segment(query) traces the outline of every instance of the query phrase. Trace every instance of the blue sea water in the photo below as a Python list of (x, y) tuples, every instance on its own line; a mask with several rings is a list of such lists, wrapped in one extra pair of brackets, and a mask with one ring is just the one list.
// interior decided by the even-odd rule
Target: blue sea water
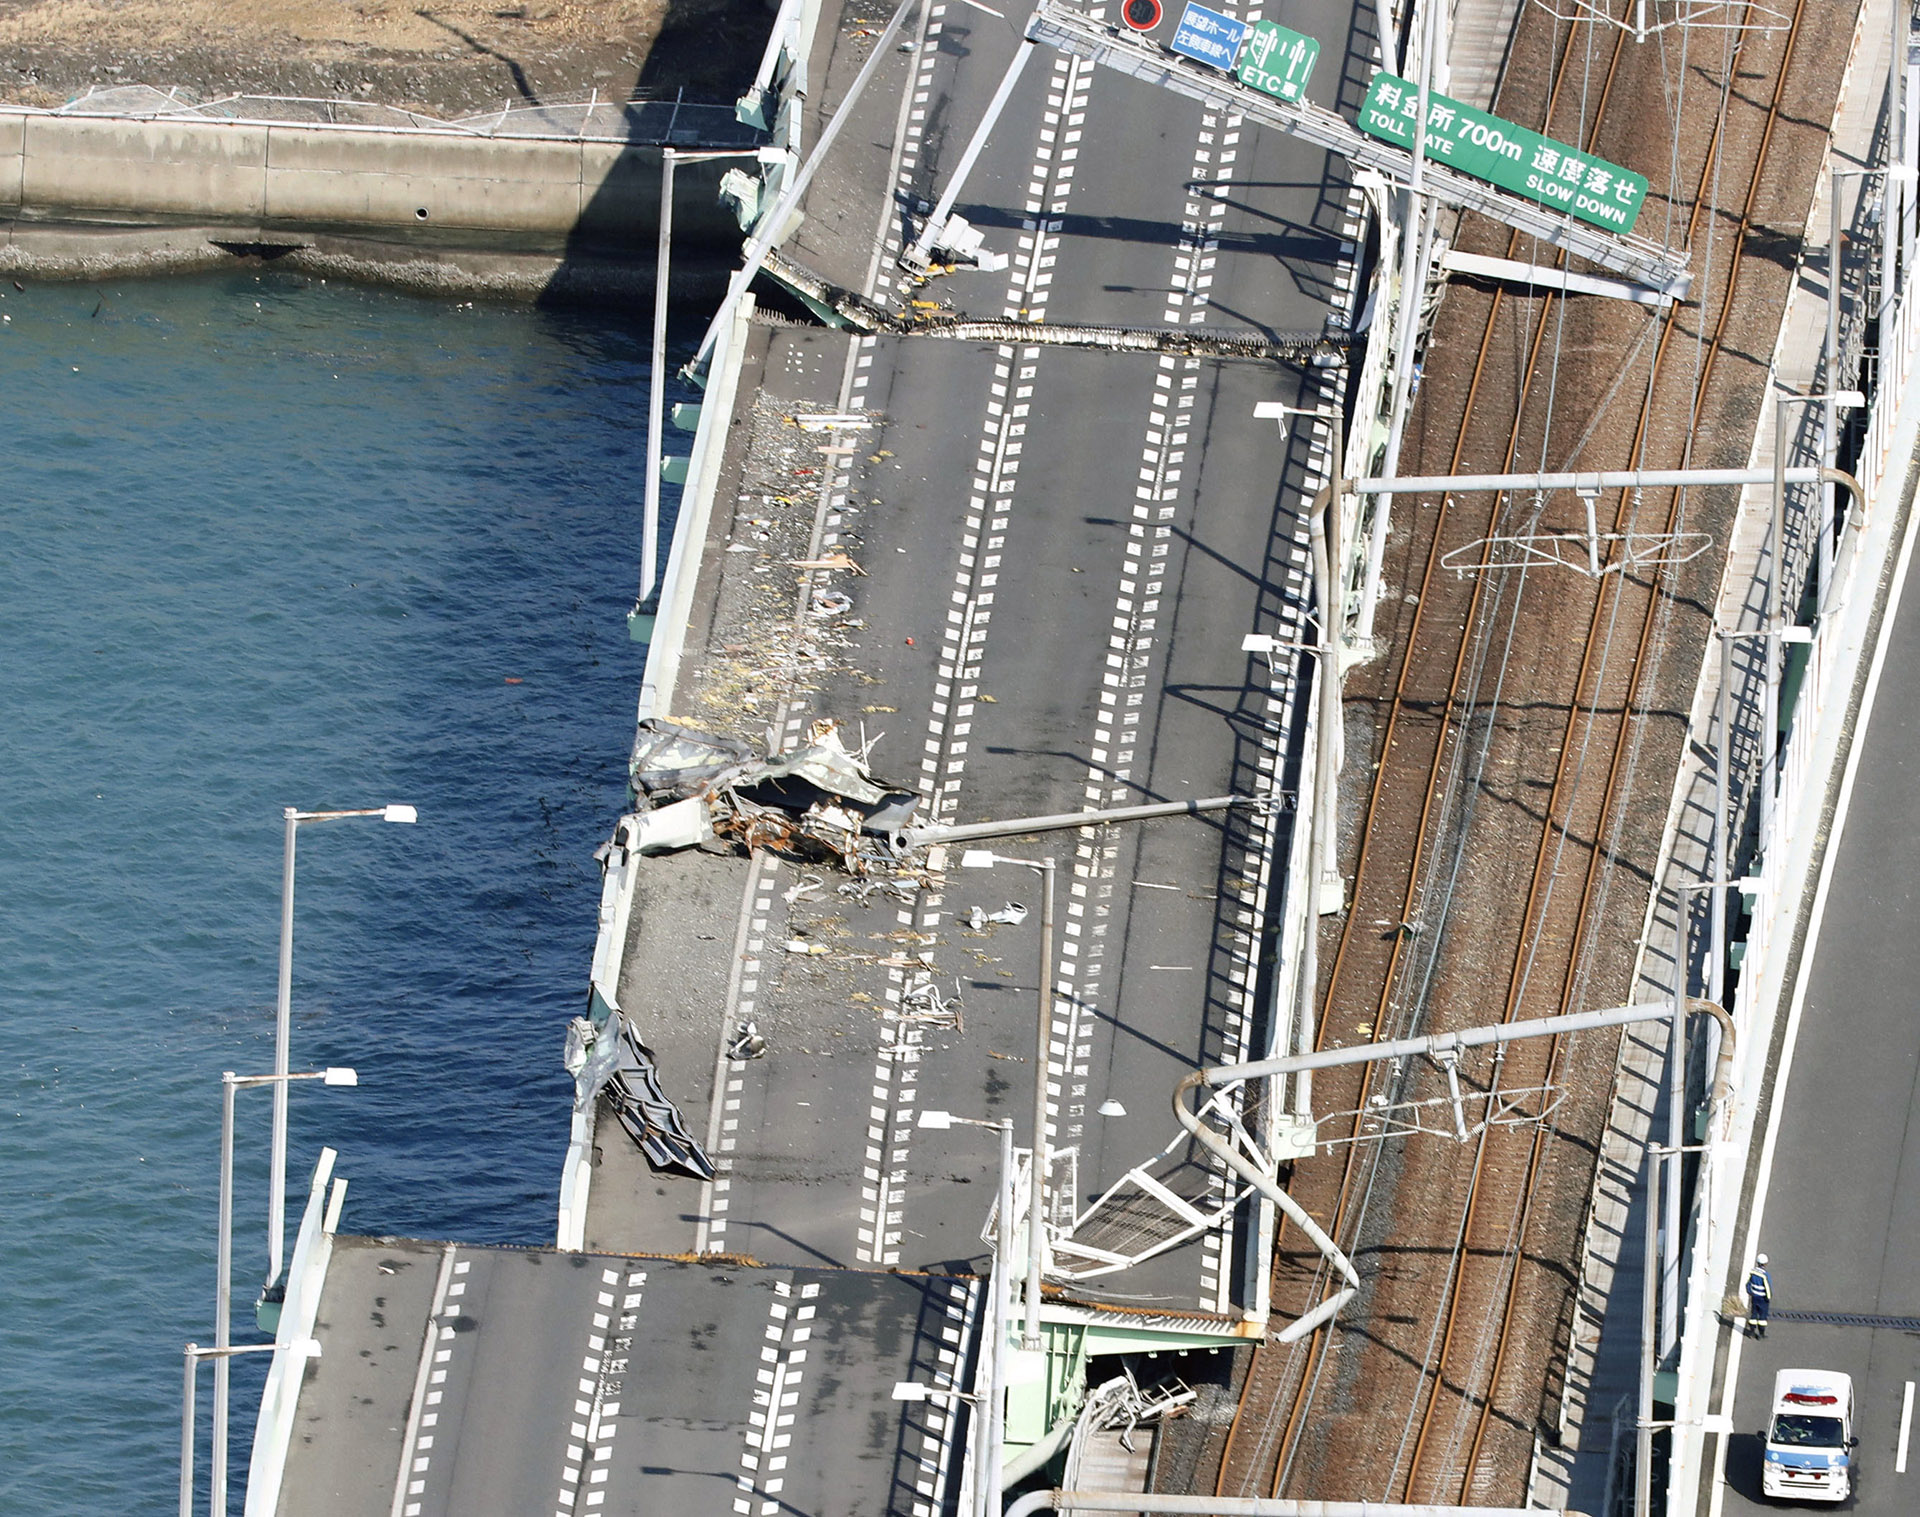
[[(582, 1008), (599, 887), (592, 851), (619, 812), (642, 652), (624, 625), (637, 574), (648, 333), (587, 315), (411, 297), (270, 272), (190, 279), (0, 289), (0, 673), (0, 1022), (7, 1065), (0, 1192), (0, 1510), (15, 1514), (170, 1512), (176, 1484), (181, 1344), (212, 1339), (220, 1070), (271, 1070), (283, 809), (413, 803), (418, 826), (352, 820), (303, 827), (298, 848), (293, 1067), (355, 1066), (359, 1089), (293, 1088), (290, 1211), (295, 1219), (320, 1144), (339, 1149), (350, 1231), (550, 1243), (570, 1088), (559, 1063), (565, 1019)], [(269, 1092), (241, 1092), (235, 1290), (241, 1338), (263, 1273)], [(243, 1467), (262, 1361), (236, 1369), (236, 1469)]]

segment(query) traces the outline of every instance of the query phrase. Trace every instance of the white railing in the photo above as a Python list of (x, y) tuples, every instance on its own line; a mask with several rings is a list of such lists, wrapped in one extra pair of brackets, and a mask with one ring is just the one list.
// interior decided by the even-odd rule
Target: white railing
[(308, 1360), (321, 1354), (313, 1331), (347, 1183), (331, 1176), (337, 1152), (324, 1147), (314, 1172), (309, 1198), (290, 1263), (271, 1363), (264, 1388), (252, 1446), (244, 1510), (246, 1517), (273, 1517), (277, 1507), (299, 1393)]
[[(631, 912), (635, 871), (633, 848), (639, 818), (629, 814), (617, 822), (605, 862), (590, 985), (595, 996), (610, 1012), (599, 1036), (617, 1036), (618, 990)], [(598, 1104), (597, 1099), (573, 1110), (559, 1196), (556, 1247), (563, 1250), (584, 1250)]]
[[(637, 721), (670, 709), (699, 575), (753, 308), (749, 295), (717, 343), (664, 574), (638, 702)], [(616, 1008), (635, 877), (628, 848), (632, 835), (632, 818), (622, 818), (613, 836), (619, 864), (610, 856), (605, 876), (590, 983), (610, 1008)], [(573, 1114), (557, 1209), (556, 1248), (584, 1249), (597, 1103)]]
[(669, 712), (685, 644), (685, 635), (700, 571), (754, 304), (750, 294), (740, 301), (733, 321), (717, 339), (668, 558), (659, 593), (656, 618), (643, 673), (636, 721)]

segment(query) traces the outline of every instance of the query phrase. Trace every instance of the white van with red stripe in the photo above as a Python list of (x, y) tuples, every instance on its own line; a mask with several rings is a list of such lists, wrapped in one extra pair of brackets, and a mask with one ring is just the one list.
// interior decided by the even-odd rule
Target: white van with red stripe
[(1762, 1489), (1768, 1497), (1795, 1500), (1845, 1501), (1851, 1488), (1855, 1447), (1853, 1393), (1850, 1376), (1839, 1372), (1804, 1369), (1784, 1369), (1776, 1374), (1770, 1422), (1765, 1437)]

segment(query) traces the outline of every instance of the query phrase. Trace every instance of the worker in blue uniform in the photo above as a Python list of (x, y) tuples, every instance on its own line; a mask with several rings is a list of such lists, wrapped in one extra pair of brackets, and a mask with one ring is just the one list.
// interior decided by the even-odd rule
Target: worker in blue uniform
[(1768, 1260), (1766, 1254), (1758, 1254), (1745, 1286), (1748, 1303), (1748, 1328), (1751, 1335), (1765, 1338), (1770, 1313), (1772, 1294), (1771, 1278), (1767, 1268)]

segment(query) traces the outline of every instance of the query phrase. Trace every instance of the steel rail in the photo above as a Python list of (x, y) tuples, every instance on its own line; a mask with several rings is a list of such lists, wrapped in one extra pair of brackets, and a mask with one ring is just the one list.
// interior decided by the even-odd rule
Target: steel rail
[[(1512, 1320), (1512, 1308), (1513, 1297), (1518, 1281), (1518, 1270), (1511, 1275), (1508, 1293), (1508, 1310), (1504, 1312), (1499, 1344), (1495, 1357), (1494, 1369), (1490, 1378), (1490, 1394), (1482, 1403), (1482, 1412), (1467, 1462), (1467, 1481), (1471, 1481), (1471, 1471), (1476, 1460), (1487, 1422), (1492, 1410), (1491, 1390), (1496, 1388), (1505, 1362)], [(1392, 482), (1399, 490), (1404, 491), (1440, 489), (1448, 492), (1471, 489), (1481, 482), (1449, 477)], [(1542, 1133), (1536, 1136), (1535, 1151), (1527, 1166), (1528, 1178), (1520, 1223), (1522, 1240), (1531, 1215), (1531, 1200), (1535, 1187), (1533, 1181), (1538, 1172), (1539, 1160), (1546, 1136)], [(1478, 394), (1494, 322), (1497, 318), (1500, 292), (1496, 291), (1494, 304), (1490, 312), (1488, 327), (1483, 337), (1480, 354), (1470, 386), (1470, 399), (1468, 414), (1472, 409), (1471, 402)], [(1582, 891), (1582, 908), (1580, 912), (1578, 939), (1584, 942), (1586, 922), (1586, 903), (1591, 896), (1593, 883), (1597, 870), (1599, 852), (1598, 848), (1590, 850), (1586, 884)], [(1602, 820), (1612, 811), (1611, 792), (1613, 788), (1612, 777), (1617, 776), (1620, 765), (1620, 754), (1624, 745), (1625, 727), (1623, 722), (1617, 727), (1613, 761), (1609, 767), (1609, 796), (1602, 802)], [(1646, 477), (1646, 471), (1642, 471), (1626, 478), (1602, 476), (1604, 487), (1644, 486), (1668, 483), (1664, 478), (1658, 480)], [(1630, 676), (1630, 685), (1638, 683), (1637, 672), (1643, 666), (1648, 634), (1651, 630), (1652, 620), (1650, 615), (1643, 619), (1640, 652), (1633, 662), (1634, 676)], [(1654, 388), (1650, 381), (1648, 389), (1648, 400), (1642, 404), (1639, 424), (1636, 429), (1635, 450), (1640, 446), (1646, 430), (1648, 411)], [(1593, 475), (1566, 478), (1564, 481), (1556, 479), (1551, 483), (1563, 486), (1583, 486), (1600, 483)], [(1400, 690), (1396, 691), (1395, 708), (1389, 719), (1389, 734), (1400, 706), (1400, 697), (1404, 695), (1404, 684), (1406, 669), (1403, 664)], [(1582, 675), (1575, 688), (1584, 689), (1587, 683), (1587, 668), (1592, 652), (1592, 639), (1590, 634), (1587, 656), (1583, 661)], [(1240, 1427), (1246, 1408), (1244, 1401), (1236, 1416), (1234, 1429), (1230, 1433), (1230, 1442), (1237, 1442)], [(1596, 597), (1595, 617), (1590, 626), (1590, 633), (1598, 626), (1601, 607), (1610, 597), (1603, 595)], [(1665, 325), (1660, 346), (1662, 357), (1673, 328), (1671, 319)], [(1424, 610), (1426, 602), (1426, 587), (1431, 578), (1431, 563), (1430, 559), (1427, 581), (1423, 581), (1420, 602)], [(1701, 206), (1701, 196), (1696, 194), (1692, 223), (1697, 224)], [(1511, 486), (1519, 481), (1508, 479), (1498, 479), (1486, 482), (1494, 486)], [(1290, 1429), (1287, 1441), (1291, 1445), (1292, 1435), (1291, 1425), (1296, 1424), (1300, 1407), (1296, 1400), (1295, 1415), (1289, 1418)], [(1371, 840), (1370, 835), (1362, 837), (1362, 868), (1366, 867), (1364, 858)], [(1340, 1213), (1344, 1215), (1349, 1186), (1343, 1183)], [(1570, 957), (1569, 975), (1573, 966), (1579, 962), (1578, 947)], [(1543, 830), (1542, 856), (1545, 856), (1546, 839), (1552, 828)], [(1223, 1463), (1221, 1487), (1224, 1491), (1228, 1464)], [(1300, 1388), (1303, 1394), (1307, 1384), (1307, 1377), (1302, 1376)], [(1715, 130), (1716, 140), (1721, 129), (1721, 122), (1716, 119)], [(1556, 776), (1556, 786), (1564, 777), (1564, 760), (1561, 773)], [(1337, 958), (1334, 975), (1338, 976), (1342, 961)], [(1459, 444), (1456, 444), (1454, 467), (1458, 465)], [(1464, 444), (1465, 422), (1464, 416), (1460, 441)], [(1440, 536), (1440, 530), (1437, 526), (1435, 537), (1436, 547)], [(1375, 799), (1378, 800), (1379, 786), (1377, 779), (1375, 787)], [(1421, 835), (1424, 840), (1426, 830), (1424, 817)], [(1510, 996), (1510, 1005), (1517, 996), (1517, 987), (1514, 987), (1515, 996)], [(1562, 55), (1562, 78), (1564, 74), (1565, 54)], [(1560, 86), (1557, 79), (1554, 88), (1556, 95)], [(1736, 481), (1731, 479), (1727, 483), (1749, 481), (1743, 478)], [(1611, 87), (1612, 69), (1609, 71), (1609, 90)], [(1448, 502), (1443, 500), (1442, 511), (1447, 509)], [(1564, 756), (1568, 746), (1563, 742), (1562, 751)], [(1343, 933), (1342, 950), (1346, 945), (1346, 939)], [(1650, 598), (1648, 604), (1650, 610), (1654, 603)], [(1429, 1420), (1433, 1403), (1429, 1402)], [(1416, 628), (1420, 616), (1416, 612)], [(1656, 373), (1660, 361), (1656, 358)], [(1521, 948), (1523, 953), (1525, 939), (1523, 938)], [(1682, 481), (1672, 480), (1677, 486)], [(1624, 511), (1625, 503), (1624, 498), (1621, 505)], [(1248, 1382), (1251, 1388), (1252, 1380), (1251, 1375)], [(1702, 481), (1688, 480), (1694, 484)], [(1770, 122), (1768, 136), (1772, 132)], [(1539, 331), (1544, 331), (1544, 322)], [(1397, 960), (1397, 951), (1392, 957)], [(1723, 306), (1723, 327), (1725, 307)], [(1808, 477), (1816, 477), (1811, 472)], [(1393, 976), (1390, 969), (1389, 980)], [(1703, 182), (1706, 175), (1703, 169)]]
[[(1509, 1350), (1518, 1282), (1517, 1269), (1511, 1279), (1488, 1390), (1465, 1464), (1468, 1480), (1476, 1466)], [(1764, 168), (1781, 107), (1782, 90), (1804, 13), (1804, 0), (1797, 2), (1782, 64), (1776, 75), (1776, 87), (1742, 218), (1740, 237), (1751, 223), (1753, 196)], [(1729, 270), (1727, 293), (1704, 369), (1700, 388), (1703, 392), (1723, 343), (1726, 315), (1731, 309), (1738, 278), (1738, 260)], [(1635, 686), (1646, 659), (1653, 620), (1651, 616), (1643, 623), (1641, 645), (1634, 658)], [(1587, 934), (1593, 924), (1583, 911), (1571, 960), (1577, 965), (1585, 953)], [(1589, 854), (1587, 875), (1582, 895), (1590, 895), (1603, 851), (1596, 847)], [(1628, 737), (1629, 724), (1623, 722), (1617, 730), (1612, 764), (1617, 772)], [(1667, 526), (1670, 533), (1677, 526), (1681, 497), (1678, 487), (1669, 501)], [(1531, 1220), (1531, 1186), (1517, 1244), (1524, 1251), (1526, 1227)], [(1689, 244), (1701, 213), (1703, 198), (1697, 193), (1689, 225)], [(1541, 1150), (1542, 1134), (1538, 1134), (1529, 1170), (1536, 1171), (1543, 1157)], [(1650, 407), (1643, 405), (1641, 423), (1635, 444), (1638, 448), (1649, 420)], [(1863, 507), (1864, 501), (1858, 482), (1849, 477), (1845, 481)], [(1662, 333), (1662, 349), (1676, 326), (1670, 318)], [(1605, 836), (1609, 815), (1603, 813), (1595, 837)]]
[[(1382, 753), (1392, 750), (1403, 717), (1409, 710), (1409, 680), (1414, 670), (1410, 655), (1432, 610), (1431, 593), (1453, 504), (1449, 496), (1440, 503), (1405, 648), (1380, 743)], [(1269, 1482), (1269, 1493), (1277, 1495), (1299, 1440), (1319, 1372), (1332, 1343), (1331, 1332), (1316, 1334), (1308, 1344), (1285, 1419), (1279, 1423), (1279, 1448)], [(1457, 469), (1467, 441), (1467, 428), (1482, 382), (1506, 291), (1495, 289), (1448, 467)], [(1377, 767), (1362, 825), (1355, 868), (1355, 896), (1373, 864), (1373, 847), (1378, 835), (1374, 823), (1390, 771), (1384, 762)], [(1336, 1236), (1349, 1215), (1358, 1170), (1364, 1161), (1358, 1144), (1349, 1149), (1335, 1201), (1332, 1229)], [(1442, 747), (1437, 742), (1427, 788), (1428, 800), (1414, 834), (1413, 854), (1407, 866), (1409, 899), (1430, 828), (1430, 810)], [(1349, 909), (1330, 966), (1326, 999), (1330, 1005), (1346, 965), (1355, 911)], [(1243, 1401), (1232, 1428), (1219, 1482), (1223, 1492), (1246, 1409)], [(1405, 944), (1398, 938), (1388, 950), (1388, 964), (1382, 987), (1382, 1007)], [(1275, 1356), (1273, 1348), (1258, 1349), (1247, 1382), (1249, 1389), (1257, 1384), (1255, 1377)], [(1477, 578), (1468, 598), (1467, 621), (1476, 615), (1484, 582)], [(1357, 1106), (1364, 1105), (1371, 1082), (1371, 1071), (1364, 1071)], [(1269, 1412), (1253, 1419), (1264, 1430), (1276, 1426)], [(1443, 731), (1451, 712), (1451, 703), (1437, 725)], [(1376, 1006), (1372, 1025), (1378, 1030), (1383, 1022)], [(1509, 237), (1509, 252), (1520, 242), (1517, 232)], [(1274, 1385), (1272, 1394), (1276, 1400), (1284, 1385)], [(1357, 1135), (1361, 1126), (1356, 1116), (1352, 1132)], [(1456, 662), (1453, 683), (1457, 684), (1460, 665)]]
[[(1627, 675), (1628, 697), (1618, 704), (1623, 716), (1614, 723), (1614, 738), (1578, 905), (1574, 914), (1561, 996), (1563, 1007), (1575, 986), (1575, 971), (1581, 961), (1593, 923), (1593, 900), (1605, 850), (1598, 845), (1621, 794), (1620, 779), (1632, 724), (1624, 719), (1646, 672), (1660, 594), (1656, 584), (1646, 596), (1638, 641)], [(1517, 1214), (1508, 1231), (1515, 1263), (1508, 1271), (1492, 1368), (1488, 1374), (1467, 1453), (1460, 1466), (1459, 1500), (1470, 1500), (1475, 1473), (1506, 1366), (1522, 1275), (1518, 1260), (1525, 1257), (1526, 1234), (1532, 1222), (1540, 1172), (1546, 1156), (1549, 1136), (1544, 1128), (1536, 1132), (1527, 1160)], [(1739, 247), (1750, 224), (1755, 195), (1765, 169), (1802, 11), (1797, 7), (1793, 31), (1789, 34), (1751, 175), (1740, 227), (1734, 245)], [(1581, 707), (1576, 698), (1560, 748), (1561, 760), (1555, 775), (1555, 792), (1546, 807), (1549, 824), (1542, 832), (1542, 849), (1537, 859), (1532, 897), (1540, 892), (1540, 872), (1552, 860), (1545, 844), (1554, 831), (1553, 820), (1559, 812), (1560, 788), (1571, 749), (1575, 715)], [(1728, 269), (1727, 284), (1697, 394), (1705, 392), (1716, 359), (1723, 346), (1727, 320), (1737, 291), (1739, 264), (1737, 256)], [(1589, 665), (1606, 606), (1626, 593), (1626, 586), (1617, 581), (1596, 595), (1577, 691), (1586, 688)], [(1437, 1386), (1445, 1376), (1461, 1295), (1450, 1304), (1447, 1338), (1416, 1454), (1416, 1463), (1423, 1453), (1431, 1420), (1439, 1400)], [(1701, 181), (1689, 221), (1688, 238), (1690, 243), (1702, 212), (1712, 155), (1703, 162)], [(1636, 428), (1634, 450), (1642, 446), (1650, 423), (1655, 387), (1650, 383)], [(1682, 486), (1701, 481), (1675, 477), (1665, 525), (1670, 533), (1677, 525)], [(1534, 900), (1530, 898), (1521, 948), (1546, 932), (1545, 903), (1539, 921), (1533, 919)], [(1656, 374), (1676, 325), (1675, 312), (1669, 314), (1656, 355)], [(1546, 1078), (1551, 1081), (1564, 1052), (1557, 1041), (1550, 1051)], [(1587, 704), (1591, 711), (1602, 708), (1598, 682), (1604, 678), (1604, 670), (1595, 673), (1594, 697)], [(1628, 501), (1623, 493), (1615, 519), (1616, 530), (1628, 520)], [(1478, 1210), (1481, 1192), (1477, 1186), (1469, 1206), (1469, 1217)], [(1562, 817), (1559, 829), (1564, 837), (1572, 819)], [(1411, 1471), (1407, 1489), (1410, 1495), (1414, 1489)], [(1463, 1253), (1469, 1232), (1462, 1231)]]

